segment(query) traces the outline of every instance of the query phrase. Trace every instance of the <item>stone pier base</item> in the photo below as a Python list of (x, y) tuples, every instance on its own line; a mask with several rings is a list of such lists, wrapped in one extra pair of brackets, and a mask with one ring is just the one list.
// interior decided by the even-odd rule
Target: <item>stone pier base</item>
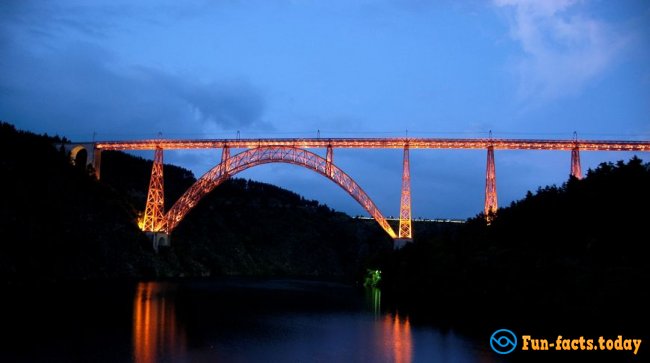
[(394, 239), (394, 249), (397, 250), (398, 250), (405, 246), (406, 244), (411, 243), (412, 243), (413, 240), (412, 239), (402, 238), (398, 238)]
[(158, 252), (159, 248), (162, 246), (170, 246), (171, 244), (170, 235), (164, 232), (146, 232), (146, 234), (151, 240), (154, 251)]

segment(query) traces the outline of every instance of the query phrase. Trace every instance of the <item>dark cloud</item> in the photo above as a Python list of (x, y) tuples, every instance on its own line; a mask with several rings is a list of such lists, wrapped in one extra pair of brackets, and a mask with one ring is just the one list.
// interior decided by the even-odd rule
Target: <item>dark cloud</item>
[(6, 42), (2, 48), (0, 83), (0, 118), (34, 130), (66, 134), (76, 138), (79, 134), (88, 135), (95, 131), (115, 137), (135, 137), (150, 136), (160, 131), (167, 134), (200, 134), (208, 130), (214, 131), (256, 126), (269, 127), (262, 122), (265, 104), (262, 93), (246, 81), (226, 81), (207, 84), (173, 74), (150, 68), (120, 65), (120, 60), (109, 52), (93, 43), (81, 42), (70, 43), (61, 48), (41, 49), (34, 51), (17, 46), (17, 42)]
[(210, 121), (222, 126), (227, 129), (232, 128), (247, 127), (251, 126), (260, 120), (265, 106), (262, 96), (254, 87), (245, 82), (228, 82), (220, 84), (215, 83), (208, 85), (198, 85), (196, 84), (188, 85), (183, 93), (183, 98), (198, 111), (205, 121)]

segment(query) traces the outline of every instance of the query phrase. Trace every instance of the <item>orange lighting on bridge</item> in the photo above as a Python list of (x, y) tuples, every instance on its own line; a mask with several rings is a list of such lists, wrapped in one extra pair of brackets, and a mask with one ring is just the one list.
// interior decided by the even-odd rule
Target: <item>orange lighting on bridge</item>
[(411, 222), (411, 199), (410, 176), (410, 168), (409, 147), (408, 143), (404, 148), (403, 163), (402, 186), (400, 209), (399, 238), (402, 239), (412, 239)]
[(497, 197), (496, 182), (496, 177), (494, 155), (494, 150), (492, 147), (488, 147), (486, 174), (485, 199), (484, 208), (484, 212), (487, 223), (490, 224), (494, 217), (497, 211), (498, 207)]
[(164, 215), (164, 194), (163, 171), (163, 148), (156, 148), (148, 192), (148, 193), (143, 222), (142, 230), (150, 232), (167, 232), (166, 222)]
[(222, 139), (188, 140), (159, 139), (124, 141), (104, 141), (95, 143), (95, 147), (104, 150), (154, 150), (158, 147), (168, 150), (175, 149), (208, 149), (228, 147), (233, 148), (253, 148), (279, 146), (302, 148), (326, 148), (330, 146), (334, 148), (359, 148), (402, 149), (407, 142), (410, 149), (486, 149), (491, 146), (498, 150), (571, 150), (577, 147), (584, 151), (650, 151), (650, 141), (618, 141), (596, 140), (577, 140), (573, 139), (561, 140), (505, 139), (482, 138), (474, 139), (416, 138), (261, 138), (259, 139)]
[[(488, 151), (486, 177), (484, 213), (489, 224), (494, 217), (498, 206), (497, 198), (494, 150), (560, 150), (571, 151), (571, 176), (582, 178), (579, 151), (650, 151), (650, 141), (579, 140), (574, 133), (574, 138), (563, 140), (533, 139), (496, 139), (491, 137), (470, 139), (428, 138), (272, 138), (246, 139), (162, 139), (119, 141), (103, 141), (94, 143), (97, 164), (96, 172), (99, 177), (99, 159), (102, 150), (156, 150), (145, 211), (141, 227), (144, 231), (170, 233), (203, 196), (229, 177), (248, 168), (265, 163), (280, 162), (302, 166), (322, 174), (336, 183), (358, 201), (392, 238), (408, 241), (412, 238), (411, 221), (411, 202), (409, 149), (484, 149)], [(399, 230), (397, 235), (370, 198), (353, 179), (333, 164), (333, 148), (382, 149), (393, 149), (404, 148), (402, 187), (400, 202)], [(164, 213), (164, 201), (162, 159), (162, 150), (211, 149), (222, 148), (221, 163), (202, 176), (174, 205), (168, 212)], [(325, 159), (307, 150), (313, 148), (326, 148)], [(249, 149), (234, 156), (230, 156), (230, 148)]]
[(230, 177), (249, 168), (263, 164), (276, 162), (287, 163), (304, 167), (320, 174), (335, 182), (356, 200), (377, 222), (392, 238), (396, 239), (397, 235), (374, 203), (361, 187), (346, 173), (330, 161), (310, 151), (291, 147), (283, 147), (277, 146), (251, 149), (227, 158), (205, 174), (179, 198), (165, 216), (167, 233), (171, 233), (187, 214), (205, 195)]

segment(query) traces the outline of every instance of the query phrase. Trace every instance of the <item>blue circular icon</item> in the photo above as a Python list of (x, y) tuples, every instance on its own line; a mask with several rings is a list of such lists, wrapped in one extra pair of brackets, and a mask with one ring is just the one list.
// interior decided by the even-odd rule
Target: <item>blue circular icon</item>
[(515, 334), (511, 331), (507, 329), (499, 329), (493, 333), (490, 339), (490, 345), (493, 350), (494, 351), (499, 354), (508, 354), (512, 352), (516, 348), (517, 342), (517, 338)]

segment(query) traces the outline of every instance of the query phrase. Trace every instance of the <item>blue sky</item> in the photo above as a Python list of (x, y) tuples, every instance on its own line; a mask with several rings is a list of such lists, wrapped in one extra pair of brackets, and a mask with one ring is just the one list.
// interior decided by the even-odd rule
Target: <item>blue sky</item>
[[(103, 139), (153, 138), (160, 130), (167, 138), (234, 137), (239, 130), (242, 137), (314, 137), (319, 129), (322, 137), (349, 137), (404, 136), (439, 137), (485, 137), (490, 129), (497, 138), (570, 138), (575, 130), (581, 138), (650, 140), (650, 4), (645, 1), (563, 0), (427, 1), (419, 0), (331, 1), (302, 0), (284, 1), (61, 1), (53, 2), (4, 0), (0, 5), (0, 118), (30, 131), (63, 134), (74, 140)], [(413, 216), (469, 218), (482, 210), (486, 153), (482, 151), (412, 150)], [(497, 187), (501, 206), (540, 186), (563, 183), (569, 174), (569, 152), (496, 151)], [(398, 215), (402, 156), (399, 150), (335, 150), (335, 162), (365, 189), (385, 215)], [(239, 176), (277, 184), (351, 214), (366, 214), (348, 195), (323, 177), (294, 166), (276, 164), (250, 169)], [(219, 161), (219, 150), (167, 152), (165, 160), (192, 169), (199, 176)], [(605, 161), (628, 159), (631, 153), (586, 153), (582, 154), (583, 170)]]

